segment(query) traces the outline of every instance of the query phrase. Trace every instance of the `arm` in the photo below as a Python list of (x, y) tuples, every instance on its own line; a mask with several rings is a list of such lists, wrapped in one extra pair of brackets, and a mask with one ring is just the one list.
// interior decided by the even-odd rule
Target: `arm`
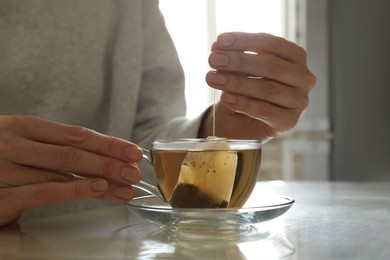
[(184, 74), (173, 42), (168, 32), (162, 15), (155, 1), (143, 1), (145, 15), (144, 20), (143, 39), (144, 43), (143, 58), (143, 72), (141, 85), (137, 107), (137, 117), (135, 123), (132, 140), (141, 146), (148, 147), (154, 139), (158, 138), (191, 137), (196, 137), (200, 119), (192, 121), (185, 119), (186, 110), (184, 82)]

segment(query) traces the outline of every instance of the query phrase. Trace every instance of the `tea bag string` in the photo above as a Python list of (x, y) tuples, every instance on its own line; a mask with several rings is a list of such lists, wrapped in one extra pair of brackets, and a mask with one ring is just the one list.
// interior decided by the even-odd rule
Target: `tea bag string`
[(213, 133), (212, 137), (216, 137), (216, 91), (214, 88), (213, 93), (213, 100), (214, 98), (213, 103), (212, 113), (213, 125)]

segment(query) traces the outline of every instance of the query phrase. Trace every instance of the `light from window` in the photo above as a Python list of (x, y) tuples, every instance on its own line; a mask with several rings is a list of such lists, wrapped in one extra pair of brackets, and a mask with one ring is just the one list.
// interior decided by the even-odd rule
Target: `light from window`
[(282, 36), (283, 32), (283, 6), (284, 0), (160, 0), (160, 9), (164, 15), (167, 27), (172, 37), (176, 47), (185, 73), (186, 83), (187, 117), (192, 118), (203, 112), (213, 101), (213, 90), (206, 85), (205, 81), (205, 75), (209, 69), (208, 60), (211, 45), (215, 40), (218, 33), (229, 31), (260, 32), (265, 32), (277, 35)]

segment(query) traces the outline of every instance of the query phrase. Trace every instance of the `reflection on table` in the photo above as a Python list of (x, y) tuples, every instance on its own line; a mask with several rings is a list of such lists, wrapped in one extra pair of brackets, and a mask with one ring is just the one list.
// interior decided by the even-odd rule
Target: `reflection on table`
[(367, 183), (295, 182), (259, 182), (250, 200), (276, 194), (293, 197), (296, 201), (290, 210), (280, 217), (251, 227), (247, 229), (231, 231), (198, 233), (176, 227), (163, 227), (149, 223), (132, 215), (124, 205), (116, 205), (109, 207), (25, 222), (0, 228), (0, 259), (156, 259), (189, 259), (193, 258), (202, 259), (208, 258), (219, 259), (311, 259), (390, 259), (389, 239), (390, 223), (390, 183)]

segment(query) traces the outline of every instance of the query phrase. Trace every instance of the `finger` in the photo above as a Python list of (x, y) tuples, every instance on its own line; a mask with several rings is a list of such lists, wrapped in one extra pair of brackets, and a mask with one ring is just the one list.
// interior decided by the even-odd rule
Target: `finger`
[(299, 90), (278, 82), (264, 78), (255, 78), (245, 77), (228, 73), (224, 73), (217, 71), (209, 71), (206, 76), (206, 81), (210, 86), (223, 91), (238, 94), (272, 103), (281, 107), (290, 108), (302, 108), (302, 110), (308, 106), (308, 99), (306, 93)]
[(237, 74), (245, 74), (254, 77), (263, 77), (277, 81), (290, 86), (303, 86), (307, 88), (312, 85), (312, 75), (304, 65), (297, 65), (279, 58), (273, 55), (267, 54), (257, 55), (233, 51), (214, 51), (209, 58), (209, 63), (211, 67), (219, 71), (230, 72)]
[(301, 63), (306, 61), (307, 57), (305, 50), (301, 47), (292, 42), (287, 40), (284, 38), (265, 33), (255, 33), (233, 32), (223, 33), (218, 36), (216, 43), (211, 47), (215, 49), (226, 50), (232, 50), (244, 52), (249, 51), (257, 53), (267, 53), (272, 54), (280, 58), (293, 62)]
[(116, 158), (122, 160), (139, 161), (142, 157), (142, 152), (140, 148), (133, 143), (114, 137), (101, 134), (87, 128), (62, 124), (32, 116), (24, 116), (20, 117), (12, 117), (10, 124), (15, 131), (19, 131), (25, 137), (36, 141), (60, 145), (77, 147), (84, 150)]
[(4, 188), (0, 190), (0, 203), (2, 206), (2, 213), (10, 212), (19, 213), (23, 210), (29, 208), (40, 206), (56, 204), (68, 201), (91, 198), (95, 198), (105, 193), (108, 187), (108, 183), (102, 179), (81, 179), (69, 182), (60, 182), (62, 183), (55, 182), (29, 185), (10, 188)]
[(16, 146), (12, 150), (17, 151), (10, 155), (11, 159), (20, 164), (62, 172), (69, 172), (86, 177), (101, 177), (118, 183), (127, 184), (131, 184), (138, 183), (141, 177), (140, 169), (138, 167), (135, 163), (126, 162), (81, 150), (77, 148), (69, 146), (60, 146), (42, 143), (37, 142), (25, 139), (25, 140), (17, 142), (12, 145)]
[(127, 185), (123, 185), (109, 184), (107, 191), (103, 194), (101, 196), (97, 197), (99, 199), (113, 201), (119, 201), (117, 202), (124, 201), (130, 201), (135, 195), (135, 191), (133, 186)]
[(289, 130), (295, 126), (298, 120), (302, 110), (292, 109), (286, 109), (268, 102), (250, 98), (245, 96), (224, 92), (221, 96), (221, 101), (224, 105), (228, 107), (234, 111), (245, 114), (253, 118), (261, 121), (265, 123), (272, 128), (282, 132)]
[(52, 171), (31, 167), (20, 165), (4, 160), (0, 160), (0, 188), (21, 186), (30, 184), (34, 184), (50, 182), (64, 182), (74, 180), (75, 178), (72, 174), (64, 174)]

